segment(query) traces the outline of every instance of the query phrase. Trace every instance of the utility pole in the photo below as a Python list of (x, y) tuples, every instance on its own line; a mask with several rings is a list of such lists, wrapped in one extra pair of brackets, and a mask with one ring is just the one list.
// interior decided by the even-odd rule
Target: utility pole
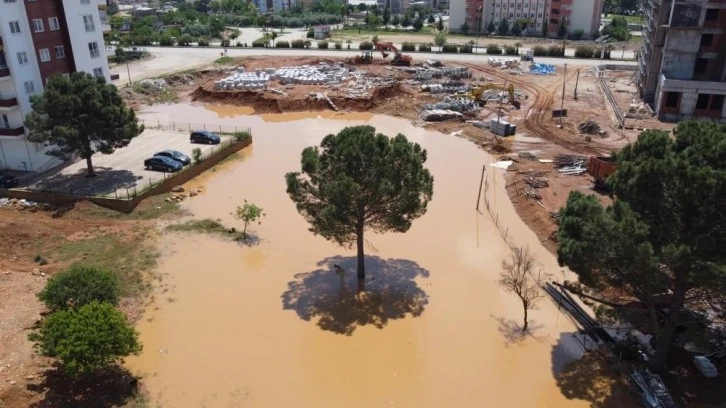
[(478, 55), (479, 49), (479, 39), (481, 26), (483, 10), (483, 6), (479, 6), (477, 9), (479, 16), (477, 27), (476, 44), (476, 52)]
[(129, 66), (128, 62), (128, 58), (126, 62), (126, 63), (128, 79), (128, 84), (130, 88), (132, 86), (132, 82), (131, 79)]
[(565, 88), (567, 77), (567, 65), (565, 62), (564, 67), (564, 77), (563, 82), (562, 97), (561, 101), (560, 118), (560, 126), (562, 129), (563, 125), (564, 107)]
[(578, 69), (577, 72), (576, 82), (575, 86), (574, 95), (574, 100), (578, 100), (577, 93), (577, 89), (579, 81), (580, 69)]

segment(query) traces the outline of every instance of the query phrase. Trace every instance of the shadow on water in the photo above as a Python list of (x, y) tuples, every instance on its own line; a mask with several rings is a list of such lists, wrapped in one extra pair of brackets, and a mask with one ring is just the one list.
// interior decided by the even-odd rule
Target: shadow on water
[(624, 379), (613, 367), (605, 355), (598, 351), (585, 351), (585, 346), (593, 348), (594, 343), (585, 344), (581, 333), (562, 333), (557, 343), (552, 347), (552, 368), (557, 384), (563, 395), (569, 399), (577, 399), (589, 402), (590, 407), (597, 408), (616, 407), (623, 408), (638, 407), (636, 400), (630, 392)]
[(523, 324), (512, 319), (500, 318), (496, 318), (498, 325), (497, 327), (500, 334), (504, 338), (506, 346), (520, 342), (528, 338), (534, 339), (538, 341), (543, 341), (546, 337), (540, 330), (545, 326), (530, 319), (526, 332), (522, 330)]
[[(288, 289), (282, 295), (283, 309), (295, 311), (301, 319), (308, 321), (318, 318), (317, 324), (321, 329), (351, 336), (358, 326), (372, 325), (382, 329), (390, 320), (403, 318), (409, 315), (415, 317), (421, 315), (428, 302), (428, 295), (416, 284), (415, 279), (428, 277), (430, 273), (414, 262), (401, 259), (383, 259), (373, 256), (366, 256), (366, 291), (357, 297), (356, 257), (343, 257), (337, 256), (324, 259), (317, 264), (320, 269), (295, 275), (295, 280), (288, 283)], [(339, 271), (335, 266), (341, 267)]]
[(94, 167), (96, 175), (92, 178), (87, 177), (87, 169), (83, 168), (74, 173), (70, 174), (58, 172), (48, 176), (31, 185), (30, 188), (36, 190), (41, 190), (80, 195), (108, 195), (119, 189), (128, 188), (133, 188), (142, 177), (136, 175), (132, 172), (127, 170), (115, 170), (110, 168), (100, 167)]
[(91, 375), (87, 378), (73, 381), (56, 368), (46, 370), (41, 377), (41, 382), (28, 384), (27, 390), (36, 393), (45, 393), (42, 400), (30, 405), (33, 408), (98, 408), (122, 406), (138, 392), (138, 381), (126, 368), (119, 366), (115, 366), (101, 372)]

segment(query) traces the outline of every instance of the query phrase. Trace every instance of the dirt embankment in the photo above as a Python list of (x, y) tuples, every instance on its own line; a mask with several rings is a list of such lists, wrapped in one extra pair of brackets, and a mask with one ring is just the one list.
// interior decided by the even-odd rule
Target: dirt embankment
[[(222, 91), (213, 89), (215, 79), (209, 79), (190, 94), (192, 101), (210, 103), (220, 103), (233, 105), (248, 106), (254, 109), (255, 113), (261, 114), (268, 113), (279, 113), (295, 111), (323, 111), (331, 110), (331, 105), (325, 100), (308, 96), (308, 92), (319, 92), (320, 86), (296, 85), (295, 94), (285, 96), (267, 91)], [(399, 82), (394, 85), (376, 88), (372, 91), (371, 96), (366, 98), (353, 98), (332, 94), (328, 95), (331, 100), (341, 111), (370, 111), (386, 103), (388, 99), (401, 93), (402, 88)]]

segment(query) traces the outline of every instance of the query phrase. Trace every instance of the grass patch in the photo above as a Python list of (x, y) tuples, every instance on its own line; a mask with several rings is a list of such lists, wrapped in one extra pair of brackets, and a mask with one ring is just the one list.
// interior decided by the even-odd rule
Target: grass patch
[(178, 93), (175, 88), (171, 87), (159, 90), (160, 89), (148, 88), (143, 86), (139, 83), (134, 83), (132, 87), (133, 91), (138, 94), (143, 96), (144, 102), (150, 104), (161, 103), (165, 103), (169, 104), (178, 102)]
[(174, 232), (190, 232), (210, 234), (214, 234), (230, 238), (233, 240), (239, 240), (243, 238), (243, 232), (228, 228), (221, 224), (220, 220), (206, 219), (202, 219), (200, 220), (190, 220), (183, 223), (170, 225), (166, 227), (166, 230)]
[(92, 205), (79, 211), (84, 215), (91, 217), (126, 220), (147, 220), (156, 219), (168, 215), (180, 214), (181, 212), (178, 202), (166, 202), (165, 199), (171, 196), (168, 194), (160, 194), (148, 198), (144, 200), (129, 214), (109, 209), (96, 205)]
[(215, 64), (226, 65), (228, 65), (234, 63), (234, 58), (228, 56), (224, 56), (219, 58), (214, 61)]
[(617, 14), (606, 14), (604, 18), (610, 20), (611, 20), (615, 17), (621, 17), (625, 18), (626, 21), (631, 24), (642, 24), (644, 23), (644, 19), (642, 15), (638, 16), (623, 15)]
[(138, 296), (147, 292), (150, 287), (149, 283), (144, 281), (142, 272), (153, 268), (156, 264), (158, 254), (145, 244), (144, 233), (124, 237), (118, 234), (110, 234), (102, 235), (89, 239), (73, 241), (66, 241), (54, 250), (51, 256), (59, 261), (69, 263), (76, 263), (103, 268), (115, 273), (119, 280), (122, 296)]

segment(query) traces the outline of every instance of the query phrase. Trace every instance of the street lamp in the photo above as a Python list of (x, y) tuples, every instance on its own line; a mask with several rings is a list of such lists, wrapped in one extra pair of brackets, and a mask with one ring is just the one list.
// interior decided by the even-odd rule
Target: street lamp
[(479, 15), (478, 24), (477, 23), (476, 47), (477, 51), (476, 51), (478, 54), (478, 44), (480, 33), (481, 23), (483, 11), (483, 6), (480, 6), (476, 8)]

